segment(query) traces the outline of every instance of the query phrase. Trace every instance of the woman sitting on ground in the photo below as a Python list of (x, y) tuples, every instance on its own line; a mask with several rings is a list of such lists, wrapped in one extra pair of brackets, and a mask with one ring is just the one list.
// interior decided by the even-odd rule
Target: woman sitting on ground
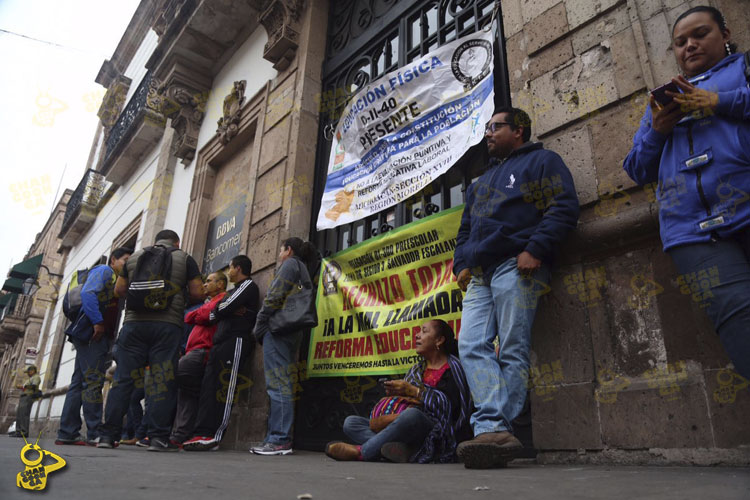
[(353, 460), (376, 461), (382, 457), (394, 462), (443, 463), (456, 461), (456, 446), (462, 441), (472, 437), (469, 421), (472, 405), (470, 394), (464, 371), (457, 356), (457, 344), (451, 327), (444, 320), (429, 320), (414, 337), (415, 350), (423, 358), (408, 371), (403, 380), (392, 380), (385, 382), (386, 396), (400, 396), (406, 398), (399, 403), (414, 404), (397, 415), (384, 415), (371, 419), (359, 416), (348, 416), (344, 423), (343, 430), (357, 445), (340, 442), (328, 443), (325, 454), (337, 460)]

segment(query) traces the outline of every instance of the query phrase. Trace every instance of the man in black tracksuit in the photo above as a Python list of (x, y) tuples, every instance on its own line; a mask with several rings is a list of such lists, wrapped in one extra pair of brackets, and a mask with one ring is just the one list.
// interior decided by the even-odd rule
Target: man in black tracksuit
[(218, 327), (214, 337), (201, 388), (199, 408), (193, 437), (183, 443), (184, 449), (190, 451), (203, 451), (217, 449), (229, 422), (233, 402), (236, 395), (238, 372), (242, 364), (251, 352), (255, 342), (252, 333), (255, 324), (259, 300), (259, 289), (250, 277), (252, 263), (246, 255), (238, 255), (231, 260), (228, 273), (229, 280), (235, 285), (217, 305), (210, 315), (210, 320), (218, 322)]

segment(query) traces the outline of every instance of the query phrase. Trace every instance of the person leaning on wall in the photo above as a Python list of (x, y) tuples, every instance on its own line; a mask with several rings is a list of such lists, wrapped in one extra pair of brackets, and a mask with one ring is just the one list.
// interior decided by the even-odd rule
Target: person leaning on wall
[(313, 260), (317, 258), (317, 251), (312, 244), (296, 237), (285, 239), (280, 248), (279, 258), (281, 262), (267, 291), (262, 307), (259, 312), (254, 334), (263, 347), (264, 368), (267, 391), (270, 401), (270, 410), (268, 420), (268, 430), (264, 444), (250, 448), (251, 453), (262, 455), (284, 455), (292, 453), (292, 437), (291, 433), (294, 417), (294, 406), (293, 385), (291, 377), (278, 374), (287, 374), (297, 361), (297, 354), (303, 335), (303, 330), (281, 333), (272, 331), (269, 325), (273, 316), (281, 314), (287, 299), (298, 286), (302, 289), (312, 289), (310, 268), (314, 265)]
[(672, 77), (673, 91), (667, 90), (658, 100), (653, 94), (633, 140), (633, 147), (624, 161), (624, 168), (628, 175), (640, 185), (658, 182), (656, 194), (659, 205), (660, 233), (664, 249), (672, 258), (679, 272), (686, 281), (707, 284), (702, 293), (706, 310), (736, 371), (745, 378), (750, 378), (750, 228), (750, 89), (748, 85), (748, 60), (731, 41), (731, 33), (721, 12), (711, 6), (691, 8), (678, 17), (672, 29), (672, 47), (682, 74)]

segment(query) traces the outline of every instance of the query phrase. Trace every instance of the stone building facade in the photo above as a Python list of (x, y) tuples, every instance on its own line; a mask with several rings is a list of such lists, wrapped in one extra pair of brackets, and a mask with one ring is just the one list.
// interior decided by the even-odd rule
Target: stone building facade
[[(567, 242), (549, 294), (543, 297), (534, 332), (529, 435), (541, 461), (619, 461), (645, 463), (749, 464), (750, 435), (740, 416), (750, 411), (750, 391), (728, 368), (729, 362), (702, 311), (699, 297), (678, 275), (660, 247), (653, 190), (635, 187), (621, 168), (646, 103), (646, 90), (670, 79), (678, 70), (669, 46), (671, 24), (678, 14), (695, 3), (678, 0), (501, 0), (504, 46), (497, 63), (507, 66), (507, 98), (532, 114), (534, 138), (561, 154), (572, 171), (583, 208), (579, 228)], [(455, 14), (455, 33), (491, 15), (492, 2), (409, 2), (389, 0), (364, 1), (358, 16), (347, 11), (354, 3), (317, 0), (143, 0), (112, 58), (105, 62), (96, 80), (108, 89), (100, 113), (102, 127), (94, 142), (90, 168), (102, 177), (104, 198), (65, 232), (61, 246), (68, 254), (64, 280), (85, 260), (125, 241), (146, 247), (161, 228), (177, 229), (186, 251), (203, 264), (212, 238), (208, 227), (232, 206), (241, 206), (238, 242), (231, 254), (246, 253), (253, 259), (253, 275), (263, 294), (275, 267), (279, 244), (288, 236), (310, 237), (325, 252), (368, 238), (370, 229), (354, 225), (333, 235), (314, 232), (315, 191), (322, 185), (320, 166), (330, 147), (323, 129), (330, 121), (323, 103), (343, 56), (386, 54), (383, 72), (415, 50), (401, 38), (379, 38), (380, 32), (406, 36), (405, 29), (420, 25), (427, 50), (432, 36), (428, 23)], [(247, 391), (241, 392), (222, 446), (243, 449), (263, 438), (268, 407), (259, 350), (242, 370)], [(342, 409), (313, 408), (316, 390), (341, 391), (345, 380), (305, 381), (297, 418), (333, 428)], [(710, 1), (724, 11), (740, 48), (750, 49), (750, 15), (741, 0)], [(56, 401), (41, 407), (37, 424), (54, 433)], [(481, 167), (478, 149), (463, 159), (462, 178), (470, 180)], [(340, 77), (348, 88), (357, 87), (362, 71), (353, 66)], [(446, 199), (462, 199), (462, 181), (443, 187)], [(374, 228), (409, 222), (386, 214), (371, 223)], [(50, 331), (60, 338), (59, 302)], [(58, 377), (50, 396), (63, 392), (66, 377)], [(478, 5), (472, 22), (465, 11)], [(329, 417), (307, 418), (329, 410)], [(380, 52), (367, 52), (378, 43)]]

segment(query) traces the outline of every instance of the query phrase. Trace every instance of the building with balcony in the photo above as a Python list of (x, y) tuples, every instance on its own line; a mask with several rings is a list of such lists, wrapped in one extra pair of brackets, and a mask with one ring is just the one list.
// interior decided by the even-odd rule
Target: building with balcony
[[(463, 203), (463, 190), (480, 174), (486, 158), (480, 144), (416, 197), (360, 221), (317, 233), (314, 228), (330, 150), (329, 131), (346, 99), (368, 82), (453, 39), (478, 30), (493, 16), (492, 0), (438, 2), (390, 0), (353, 1), (269, 0), (142, 0), (112, 58), (104, 62), (96, 80), (107, 89), (88, 169), (72, 196), (59, 233), (64, 287), (74, 271), (100, 263), (118, 245), (140, 248), (152, 243), (156, 232), (167, 227), (180, 233), (183, 248), (203, 266), (211, 263), (211, 222), (231, 212), (237, 214), (239, 243), (226, 257), (246, 252), (253, 260), (253, 277), (264, 293), (275, 267), (280, 242), (290, 236), (307, 237), (329, 255), (421, 217), (423, 210), (440, 211)], [(534, 3), (502, 0), (495, 72), (495, 101), (523, 107), (532, 115), (534, 139), (562, 155), (574, 177), (583, 210), (579, 227), (569, 242), (538, 313), (533, 340), (533, 362), (546, 370), (530, 390), (530, 408), (516, 426), (529, 454), (543, 461), (623, 461), (649, 463), (750, 463), (750, 433), (741, 416), (750, 411), (750, 390), (738, 383), (730, 399), (715, 398), (730, 364), (699, 307), (681, 291), (671, 261), (660, 251), (654, 197), (631, 182), (621, 168), (644, 107), (646, 90), (678, 73), (669, 45), (669, 26), (690, 3), (680, 0), (667, 2), (546, 0)], [(351, 380), (336, 377), (303, 381), (295, 431), (295, 447), (317, 449), (340, 434), (343, 418), (354, 411), (366, 413), (370, 398), (353, 404), (338, 397)], [(36, 410), (36, 425), (54, 435), (75, 353), (61, 339), (64, 322), (59, 301), (49, 311), (38, 354), (49, 367), (43, 374), (48, 396)], [(238, 399), (222, 447), (243, 449), (263, 439), (268, 409), (260, 353), (257, 349), (241, 374), (253, 383)], [(733, 37), (744, 48), (750, 47), (749, 15), (739, 0), (714, 1), (732, 21)], [(661, 286), (659, 294), (643, 293), (643, 283)], [(15, 311), (19, 300), (1, 297), (0, 302)], [(577, 280), (591, 293), (577, 293)]]
[[(51, 387), (50, 380), (56, 369), (56, 361), (59, 356), (59, 345), (55, 346), (50, 327), (50, 316), (60, 297), (61, 271), (64, 265), (64, 256), (57, 252), (60, 244), (59, 234), (72, 192), (67, 189), (54, 208), (43, 229), (37, 236), (23, 261), (12, 266), (2, 288), (5, 294), (0, 297), (0, 386), (2, 393), (0, 404), (0, 430), (6, 429), (15, 419), (15, 412), (21, 392), (15, 387), (24, 375), (24, 367), (29, 364), (36, 364), (43, 379), (43, 387)], [(40, 405), (35, 405), (34, 413)]]

